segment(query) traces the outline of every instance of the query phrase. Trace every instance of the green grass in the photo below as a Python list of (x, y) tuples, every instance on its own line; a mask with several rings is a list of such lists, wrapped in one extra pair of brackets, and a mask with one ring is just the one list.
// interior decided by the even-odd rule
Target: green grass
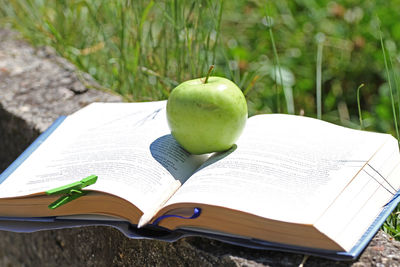
[(102, 85), (124, 96), (127, 100), (134, 101), (165, 99), (171, 89), (183, 80), (204, 75), (210, 65), (215, 64), (219, 38), (219, 30), (222, 12), (222, 1), (210, 1), (194, 2), (189, 5), (180, 0), (160, 2), (156, 1), (107, 1), (103, 0), (71, 1), (62, 1), (20, 0), (6, 1), (0, 0), (0, 11), (3, 15), (3, 22), (8, 22), (24, 34), (34, 45), (50, 45), (56, 48), (57, 52), (97, 79)]
[(400, 208), (398, 205), (397, 207), (386, 220), (382, 228), (385, 232), (394, 237), (396, 240), (400, 240)]
[[(390, 71), (389, 69), (385, 46), (384, 47), (382, 34), (380, 28), (379, 26), (379, 28), (380, 42), (385, 65), (385, 69), (387, 77), (388, 84), (389, 86), (390, 96), (390, 100), (392, 109), (394, 125), (395, 130), (397, 139), (398, 140), (400, 141), (399, 128), (398, 124), (397, 117), (396, 105), (398, 105), (397, 101), (395, 100), (394, 95), (395, 93), (398, 94), (398, 88), (393, 88), (392, 83), (392, 78), (389, 72), (393, 72), (393, 68), (391, 64), (392, 69)], [(390, 54), (389, 56), (390, 62), (392, 62)]]
[(317, 41), (317, 51), (316, 72), (316, 90), (317, 114), (317, 118), (320, 119), (322, 118), (322, 64), (323, 50), (325, 38), (325, 35), (322, 33), (318, 33), (316, 37)]
[[(391, 104), (393, 115), (393, 126), (395, 129), (398, 142), (400, 149), (400, 143), (399, 126), (397, 118), (400, 114), (400, 94), (397, 81), (397, 76), (393, 66), (392, 55), (388, 52), (389, 62), (387, 59), (387, 52), (385, 47), (383, 41), (382, 33), (379, 24), (379, 18), (378, 21), (378, 27), (381, 47), (385, 66), (385, 70), (388, 83), (389, 87)], [(385, 232), (393, 236), (395, 239), (400, 240), (400, 205), (398, 205), (391, 214), (386, 220), (382, 228)], [(362, 122), (361, 115), (360, 116), (360, 122)], [(361, 85), (358, 89), (358, 93), (361, 87)], [(363, 125), (361, 123), (361, 128)]]
[[(16, 28), (34, 45), (51, 45), (61, 55), (98, 80), (103, 89), (110, 90), (122, 95), (127, 101), (140, 101), (166, 99), (173, 87), (185, 80), (205, 76), (210, 65), (215, 65), (214, 75), (224, 76), (232, 80), (242, 88), (248, 101), (250, 114), (277, 112), (303, 114), (350, 127), (389, 133), (399, 137), (397, 121), (400, 116), (400, 94), (398, 90), (399, 50), (396, 45), (400, 42), (400, 0), (330, 1), (290, 1), (264, 2), (256, 0), (232, 1), (195, 1), (173, 0), (169, 1), (91, 0), (0, 0), (0, 25)], [(399, 207), (388, 218), (384, 230), (400, 239)]]
[(360, 125), (360, 129), (364, 129), (364, 125), (362, 115), (360, 100), (360, 91), (363, 86), (364, 88), (364, 84), (361, 84), (357, 89), (357, 101), (359, 117)]
[[(165, 99), (173, 87), (184, 80), (204, 76), (210, 65), (215, 65), (215, 75), (225, 76), (239, 85), (247, 94), (251, 114), (273, 112), (300, 113), (356, 128), (358, 124), (358, 108), (355, 88), (362, 83), (366, 85), (359, 98), (363, 108), (365, 129), (396, 134), (391, 122), (392, 116), (383, 59), (376, 30), (376, 13), (381, 17), (384, 41), (392, 44), (393, 54), (397, 53), (396, 42), (400, 40), (400, 9), (394, 0), (386, 2), (368, 0), (358, 3), (343, 1), (335, 3), (327, 0), (302, 2), (285, 0), (266, 5), (258, 1), (192, 1), (176, 0), (172, 1), (84, 0), (64, 0), (54, 1), (32, 0), (0, 0), (0, 24), (8, 24), (22, 32), (34, 45), (51, 45), (62, 55), (93, 76), (105, 87), (123, 95), (129, 101)], [(319, 42), (318, 36), (326, 36), (323, 43)], [(394, 70), (398, 70), (397, 60), (394, 60)], [(393, 15), (387, 16), (388, 10)]]

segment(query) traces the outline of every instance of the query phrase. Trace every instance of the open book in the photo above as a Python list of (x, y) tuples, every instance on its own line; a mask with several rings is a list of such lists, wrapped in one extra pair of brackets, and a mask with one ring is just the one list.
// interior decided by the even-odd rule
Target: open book
[[(249, 118), (245, 130), (235, 146), (227, 152), (202, 155), (191, 155), (181, 148), (170, 134), (165, 115), (166, 101), (143, 103), (94, 103), (67, 117), (59, 120), (41, 137), (12, 165), (0, 177), (0, 215), (4, 221), (21, 218), (30, 218), (34, 221), (40, 218), (60, 218), (69, 222), (75, 220), (105, 220), (109, 223), (123, 221), (143, 228), (156, 225), (158, 229), (168, 229), (172, 232), (188, 233), (216, 237), (255, 247), (272, 246), (302, 251), (343, 254), (355, 251), (359, 254), (400, 199), (395, 197), (400, 186), (400, 159), (397, 140), (389, 135), (349, 129), (311, 118), (281, 114), (257, 115)], [(90, 193), (53, 210), (47, 206), (60, 196), (47, 196), (44, 191), (77, 181), (92, 174), (99, 176), (97, 182), (84, 189)]]

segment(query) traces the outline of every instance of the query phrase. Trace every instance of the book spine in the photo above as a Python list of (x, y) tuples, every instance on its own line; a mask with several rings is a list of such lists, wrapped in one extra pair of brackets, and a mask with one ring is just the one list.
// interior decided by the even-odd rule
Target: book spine
[(61, 116), (31, 144), (10, 166), (0, 174), (0, 184), (4, 182), (9, 176), (12, 173), (38, 148), (55, 130), (61, 123), (65, 120), (66, 116)]

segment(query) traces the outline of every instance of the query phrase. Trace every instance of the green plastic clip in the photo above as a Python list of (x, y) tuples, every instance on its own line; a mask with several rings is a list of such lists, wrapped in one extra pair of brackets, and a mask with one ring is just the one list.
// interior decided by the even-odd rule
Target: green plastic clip
[(63, 186), (53, 189), (46, 191), (47, 196), (48, 195), (64, 195), (48, 206), (51, 209), (55, 209), (65, 204), (82, 196), (86, 194), (87, 192), (82, 190), (82, 188), (84, 188), (95, 183), (96, 183), (98, 176), (94, 175), (92, 175), (85, 178), (80, 181), (76, 182)]

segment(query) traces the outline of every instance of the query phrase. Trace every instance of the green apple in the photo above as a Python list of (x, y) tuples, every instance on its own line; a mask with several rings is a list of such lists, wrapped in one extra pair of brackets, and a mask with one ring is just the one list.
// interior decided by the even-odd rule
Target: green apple
[(184, 149), (193, 154), (200, 154), (224, 151), (231, 148), (240, 135), (245, 126), (248, 115), (246, 99), (238, 86), (228, 79), (220, 77), (208, 77), (206, 78), (201, 78), (185, 81), (172, 90), (167, 103), (167, 118), (171, 133), (177, 141)]

